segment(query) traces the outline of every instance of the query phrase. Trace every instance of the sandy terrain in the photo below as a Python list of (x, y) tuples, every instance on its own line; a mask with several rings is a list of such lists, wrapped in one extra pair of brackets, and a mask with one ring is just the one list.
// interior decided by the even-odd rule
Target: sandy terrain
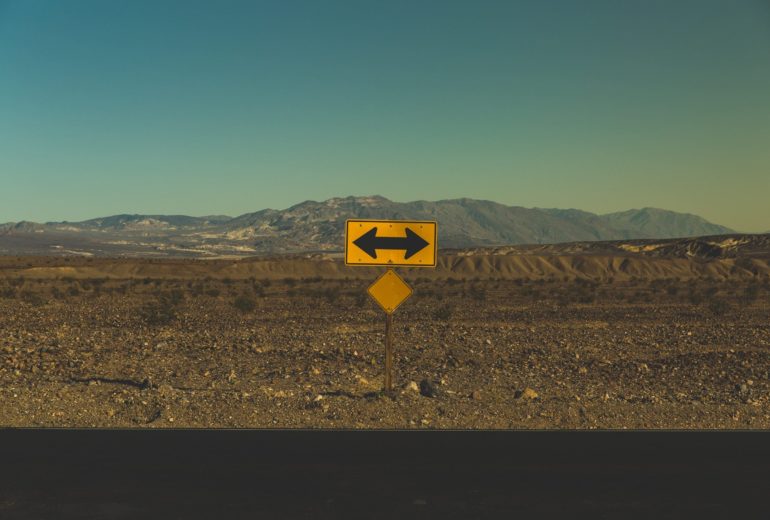
[(442, 255), (437, 270), (401, 270), (416, 292), (395, 315), (395, 393), (383, 395), (384, 315), (363, 293), (380, 270), (351, 268), (330, 257), (232, 260), (124, 260), (46, 257), (0, 259), (0, 426), (412, 428), (770, 428), (770, 284), (766, 258), (722, 258), (706, 262), (686, 259), (588, 255)]

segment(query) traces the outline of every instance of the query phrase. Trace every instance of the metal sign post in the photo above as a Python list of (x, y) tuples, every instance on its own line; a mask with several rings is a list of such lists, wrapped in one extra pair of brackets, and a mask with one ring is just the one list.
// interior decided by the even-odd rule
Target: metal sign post
[(436, 248), (437, 222), (421, 221), (394, 221), (348, 220), (346, 224), (345, 251), (345, 265), (368, 266), (376, 265), (387, 266), (386, 271), (366, 290), (386, 314), (385, 339), (385, 362), (384, 389), (388, 392), (393, 391), (393, 313), (413, 293), (412, 288), (394, 271), (393, 266), (426, 267), (436, 267)]
[(392, 332), (392, 313), (386, 313), (385, 342), (386, 349), (385, 358), (385, 390), (389, 392), (392, 391), (392, 375), (393, 355)]
[(398, 307), (412, 295), (412, 289), (398, 275), (392, 268), (388, 268), (367, 290), (368, 293), (383, 310), (386, 314), (385, 343), (386, 350), (385, 355), (385, 391), (392, 391), (393, 342), (392, 333), (393, 314)]

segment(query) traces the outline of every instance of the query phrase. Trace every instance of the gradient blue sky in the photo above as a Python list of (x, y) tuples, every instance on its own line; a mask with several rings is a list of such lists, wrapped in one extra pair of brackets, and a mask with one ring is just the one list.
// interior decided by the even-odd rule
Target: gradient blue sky
[(378, 194), (399, 201), (469, 197), (525, 206), (575, 208), (602, 213), (649, 205), (696, 214), (742, 231), (770, 230), (770, 3), (765, 0), (727, 1), (434, 1), (165, 1), (0, 0), (0, 221), (78, 220), (118, 213), (236, 214), (336, 196)]

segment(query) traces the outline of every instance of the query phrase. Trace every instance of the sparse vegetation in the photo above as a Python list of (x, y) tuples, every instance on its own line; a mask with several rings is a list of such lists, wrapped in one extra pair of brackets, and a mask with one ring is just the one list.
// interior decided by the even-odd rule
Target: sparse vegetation
[[(619, 272), (611, 285), (604, 274), (576, 281), (573, 273), (529, 279), (463, 271), (468, 280), (414, 278), (415, 294), (400, 307), (395, 317), (397, 411), (371, 415), (372, 403), (364, 394), (381, 386), (384, 314), (365, 292), (374, 277), (324, 278), (292, 270), (296, 287), (275, 272), (273, 282), (234, 271), (229, 284), (214, 276), (168, 278), (91, 280), (79, 275), (69, 280), (28, 276), (20, 283), (12, 270), (0, 275), (0, 305), (4, 330), (0, 342), (0, 381), (26, 389), (12, 403), (30, 417), (33, 410), (42, 425), (87, 425), (129, 427), (145, 424), (159, 406), (162, 412), (152, 426), (351, 427), (409, 427), (410, 417), (419, 425), (424, 412), (435, 427), (616, 427), (628, 424), (641, 427), (769, 427), (762, 406), (746, 404), (770, 393), (770, 379), (764, 378), (768, 362), (758, 345), (766, 344), (770, 285), (767, 278), (751, 278), (743, 269), (737, 278), (723, 277), (718, 278), (635, 280)], [(435, 398), (443, 413), (405, 386), (427, 378), (448, 392)], [(127, 378), (123, 387), (66, 383), (84, 375)], [(525, 385), (540, 394), (540, 400), (522, 401)], [(45, 398), (64, 387), (76, 398)], [(737, 394), (736, 385), (751, 379), (750, 393)], [(33, 308), (27, 301), (36, 293), (48, 302)], [(678, 413), (697, 400), (698, 414)], [(172, 386), (173, 400), (159, 393)], [(730, 418), (740, 407), (742, 422)]]
[(45, 304), (46, 300), (39, 293), (31, 291), (23, 291), (20, 295), (20, 299), (24, 302), (33, 306), (40, 306)]
[(442, 321), (446, 321), (450, 320), (453, 314), (453, 307), (449, 303), (445, 303), (437, 307), (433, 312), (433, 318)]
[(145, 303), (139, 310), (139, 315), (147, 325), (156, 326), (168, 325), (174, 321), (176, 317), (176, 306), (180, 301), (168, 294), (162, 294), (153, 301)]
[(719, 298), (714, 298), (708, 302), (708, 307), (712, 314), (716, 316), (723, 316), (729, 311), (731, 306), (728, 302), (723, 299)]
[(243, 313), (248, 313), (253, 312), (256, 308), (257, 304), (254, 298), (245, 294), (240, 294), (233, 302), (233, 306), (238, 310)]

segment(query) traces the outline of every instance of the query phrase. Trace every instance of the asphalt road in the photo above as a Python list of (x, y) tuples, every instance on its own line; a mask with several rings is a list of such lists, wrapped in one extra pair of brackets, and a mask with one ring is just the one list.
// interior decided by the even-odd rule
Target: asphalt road
[(764, 432), (618, 432), (364, 431), (195, 430), (50, 430), (0, 430), (0, 518), (9, 520), (34, 519), (102, 519), (159, 518), (168, 519), (249, 518), (569, 518), (589, 515), (593, 518), (656, 518), (764, 516), (770, 489), (770, 435)]

